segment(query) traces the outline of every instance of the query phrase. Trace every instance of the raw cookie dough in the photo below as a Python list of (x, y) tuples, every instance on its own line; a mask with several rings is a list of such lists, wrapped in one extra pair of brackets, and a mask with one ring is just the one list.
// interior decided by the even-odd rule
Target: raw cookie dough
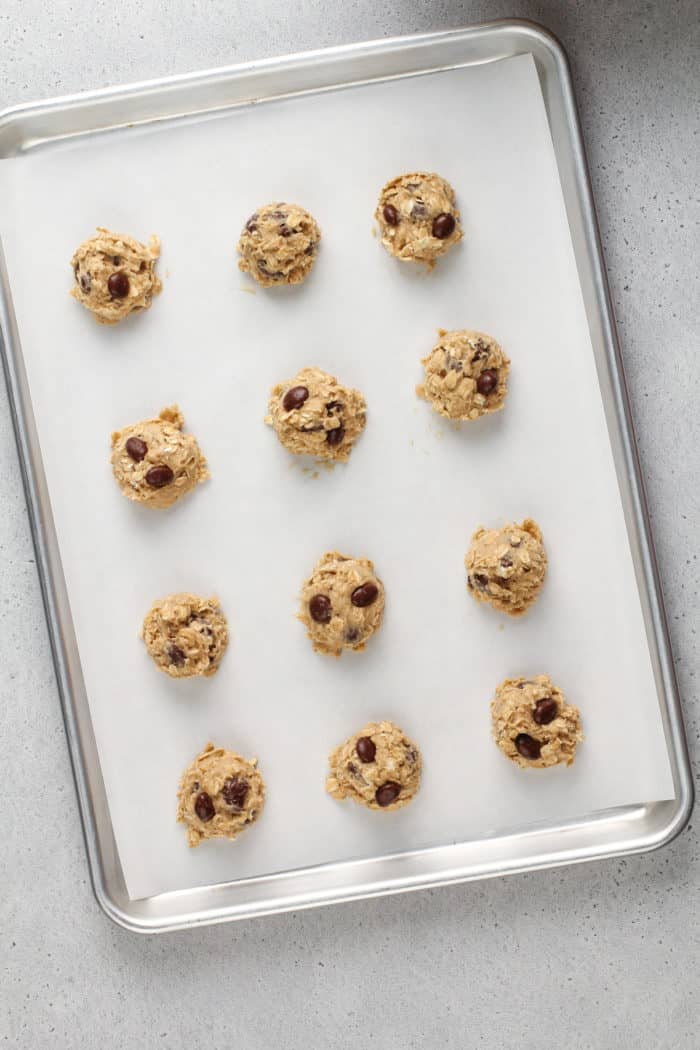
[(91, 312), (98, 323), (108, 325), (117, 324), (130, 314), (150, 307), (154, 296), (161, 292), (163, 285), (155, 273), (155, 263), (160, 254), (160, 242), (156, 236), (151, 236), (148, 247), (128, 235), (113, 233), (99, 226), (97, 235), (81, 244), (71, 259), (76, 282), (69, 293)]
[(398, 176), (386, 184), (382, 190), (375, 214), (380, 230), (382, 243), (391, 254), (400, 260), (424, 262), (432, 267), (437, 257), (443, 254), (462, 239), (459, 213), (455, 206), (455, 193), (449, 183), (437, 174), (420, 172)]
[(217, 670), (229, 640), (227, 623), (216, 598), (204, 599), (188, 593), (178, 593), (156, 601), (144, 619), (142, 636), (150, 655), (159, 669), (174, 678), (213, 675)]
[(449, 331), (438, 329), (439, 340), (431, 352), (422, 362), (425, 368), (425, 383), (416, 388), (416, 394), (431, 403), (435, 411), (451, 420), (473, 420), (502, 408), (507, 394), (507, 380), (510, 362), (497, 342), (487, 334), (469, 330)]
[(146, 420), (126, 427), (112, 434), (112, 452), (111, 461), (114, 475), (122, 491), (128, 498), (154, 508), (167, 508), (209, 476), (206, 463), (194, 436), (182, 432), (184, 420), (177, 404), (162, 410), (158, 418)]
[(530, 679), (507, 679), (498, 686), (491, 707), (493, 736), (499, 748), (512, 761), (524, 768), (532, 767), (543, 768), (562, 763), (570, 766), (574, 761), (577, 744), (583, 740), (579, 709), (567, 703), (560, 689), (554, 685), (548, 675), (540, 675)]
[(299, 618), (305, 625), (315, 651), (339, 657), (344, 649), (361, 650), (380, 625), (384, 609), (384, 586), (374, 572), (374, 565), (369, 559), (348, 557), (336, 552), (327, 552), (318, 562), (311, 576), (303, 586)]
[(233, 839), (258, 819), (263, 809), (265, 796), (265, 785), (257, 766), (257, 759), (248, 760), (235, 753), (208, 743), (202, 752), (183, 773), (178, 793), (177, 821), (186, 824), (189, 847), (197, 847), (202, 840), (219, 837)]
[(265, 422), (274, 428), (281, 443), (292, 453), (305, 454), (336, 461), (347, 461), (355, 441), (366, 425), (366, 403), (360, 391), (342, 386), (336, 378), (314, 367), (302, 369), (294, 378), (277, 385), (272, 389)]
[(512, 523), (498, 529), (478, 529), (474, 534), (465, 559), (468, 589), (477, 601), (490, 603), (494, 608), (514, 616), (522, 615), (537, 598), (544, 582), (547, 565), (547, 557), (543, 544), (541, 531), (534, 521), (527, 519), (520, 524)]
[(309, 213), (298, 205), (276, 202), (261, 207), (249, 218), (243, 229), (238, 244), (239, 270), (249, 273), (261, 286), (290, 285), (301, 283), (309, 274), (316, 260), (321, 234), (317, 223)]
[(368, 808), (390, 810), (401, 808), (412, 801), (419, 788), (422, 763), (419, 749), (399, 728), (389, 721), (370, 723), (335, 749), (329, 757), (330, 771), (326, 784), (327, 792), (340, 801), (348, 797)]

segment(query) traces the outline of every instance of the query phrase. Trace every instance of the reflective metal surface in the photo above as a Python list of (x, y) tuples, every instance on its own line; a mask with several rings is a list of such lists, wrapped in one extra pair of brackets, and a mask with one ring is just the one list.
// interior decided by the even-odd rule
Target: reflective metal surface
[(282, 97), (493, 61), (529, 52), (535, 60), (546, 105), (565, 200), (639, 588), (676, 793), (675, 800), (609, 810), (555, 826), (543, 824), (475, 840), (421, 850), (321, 866), (160, 895), (137, 901), (128, 900), (113, 834), (66, 593), (5, 267), (0, 248), (0, 326), (3, 360), (87, 850), (94, 892), (105, 913), (122, 926), (141, 932), (157, 932), (486, 877), (654, 849), (670, 841), (683, 827), (692, 809), (693, 792), (681, 714), (616, 333), (567, 61), (560, 44), (542, 28), (526, 22), (507, 21), (461, 30), (356, 45), (95, 92), (12, 109), (0, 114), (0, 160), (50, 146), (68, 137), (112, 134), (129, 125), (194, 120), (206, 114)]

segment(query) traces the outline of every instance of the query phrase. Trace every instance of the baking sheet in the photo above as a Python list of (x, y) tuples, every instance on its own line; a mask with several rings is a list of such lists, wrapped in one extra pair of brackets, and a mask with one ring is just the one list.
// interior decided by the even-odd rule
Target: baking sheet
[[(672, 781), (591, 349), (543, 102), (533, 61), (525, 55), (505, 62), (255, 107), (187, 126), (128, 131), (0, 163), (3, 240), (82, 663), (122, 867), (131, 897), (465, 839), (629, 803), (673, 797)], [(369, 424), (348, 465), (314, 477), (286, 455), (262, 421), (271, 384), (315, 363), (364, 390), (369, 406)], [(177, 400), (209, 459), (213, 480), (182, 504), (159, 516), (121, 498), (108, 467), (110, 431)], [(331, 548), (372, 557), (387, 588), (386, 623), (365, 653), (332, 662), (313, 653), (294, 617), (298, 587), (322, 551)], [(488, 699), (503, 676), (547, 670), (582, 709), (586, 738), (574, 768), (530, 775), (510, 766), (490, 741)], [(115, 329), (101, 329), (68, 298), (70, 254), (98, 223), (142, 237), (157, 231), (163, 241), (164, 292), (150, 312)], [(174, 794), (180, 771), (208, 739), (259, 756), (269, 798), (262, 822), (236, 843), (214, 843), (189, 852), (174, 818)], [(462, 430), (440, 420), (413, 392), (438, 326), (484, 328), (501, 341), (513, 361), (508, 407), (501, 415)], [(323, 792), (327, 751), (368, 719), (392, 717), (421, 744), (426, 766), (421, 794), (405, 811), (378, 815), (332, 801)], [(379, 188), (392, 174), (411, 169), (439, 170), (457, 187), (466, 240), (429, 275), (399, 266), (371, 238), (371, 217)], [(543, 597), (523, 622), (509, 622), (467, 599), (461, 558), (474, 527), (526, 516), (539, 520), (550, 552), (550, 571)], [(217, 677), (205, 682), (173, 682), (154, 670), (136, 634), (152, 598), (180, 589), (219, 594), (230, 621), (233, 642)], [(317, 216), (325, 235), (316, 271), (302, 288), (257, 292), (235, 269), (234, 248), (241, 224), (258, 203), (283, 197), (299, 200)]]

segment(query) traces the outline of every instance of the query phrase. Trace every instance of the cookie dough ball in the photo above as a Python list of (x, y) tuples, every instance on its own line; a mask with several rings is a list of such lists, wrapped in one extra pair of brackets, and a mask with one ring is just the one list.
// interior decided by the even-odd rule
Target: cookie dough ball
[(375, 216), (379, 225), (382, 243), (392, 255), (401, 260), (424, 262), (432, 267), (437, 257), (445, 253), (462, 239), (459, 213), (455, 206), (455, 193), (449, 183), (437, 174), (420, 172), (398, 176), (386, 184), (381, 193)]
[(513, 523), (498, 529), (479, 529), (475, 533), (465, 559), (468, 590), (477, 601), (489, 603), (496, 609), (514, 616), (522, 615), (538, 597), (544, 581), (547, 565), (547, 557), (538, 524), (527, 518), (520, 525)]
[(334, 551), (324, 554), (303, 587), (299, 617), (306, 627), (315, 651), (339, 657), (344, 649), (363, 650), (369, 638), (379, 629), (384, 609), (384, 586), (374, 572), (374, 565), (369, 559), (348, 557)]
[(425, 370), (425, 383), (416, 388), (416, 393), (430, 403), (436, 412), (452, 420), (473, 420), (501, 409), (505, 402), (510, 361), (496, 341), (490, 335), (470, 330), (447, 331), (440, 329), (438, 342), (427, 357), (422, 360)]
[(379, 723), (370, 723), (335, 749), (329, 757), (330, 771), (326, 784), (327, 792), (340, 801), (348, 797), (371, 809), (393, 810), (405, 806), (416, 796), (420, 783), (422, 763), (419, 749), (397, 726), (387, 720)]
[(336, 461), (347, 461), (355, 441), (365, 427), (366, 419), (366, 403), (360, 391), (342, 386), (336, 378), (316, 368), (305, 368), (292, 379), (276, 385), (272, 390), (265, 422), (273, 427), (281, 443), (292, 453), (305, 454)]
[(112, 434), (112, 452), (111, 461), (114, 475), (123, 493), (130, 499), (154, 508), (167, 508), (209, 477), (205, 458), (202, 454), (195, 438), (190, 434), (183, 433), (184, 419), (177, 405), (162, 410), (158, 418), (146, 420), (126, 427)]
[(154, 603), (143, 622), (142, 636), (150, 655), (160, 670), (175, 678), (213, 675), (217, 670), (229, 640), (227, 623), (216, 598), (204, 599), (188, 593), (177, 593)]
[(98, 323), (108, 325), (117, 324), (132, 313), (149, 308), (155, 295), (161, 293), (162, 285), (155, 272), (155, 263), (160, 254), (160, 242), (156, 236), (151, 236), (148, 247), (128, 235), (113, 233), (104, 228), (98, 228), (98, 235), (82, 243), (70, 260), (76, 280), (70, 294), (90, 311)]
[(292, 285), (303, 282), (311, 271), (316, 260), (321, 234), (316, 221), (306, 210), (297, 205), (278, 202), (263, 206), (251, 215), (242, 231), (238, 244), (239, 270), (249, 273), (261, 286)]
[(560, 689), (554, 685), (548, 675), (540, 675), (531, 679), (519, 678), (506, 680), (499, 685), (491, 706), (493, 736), (499, 748), (511, 761), (524, 768), (530, 767), (543, 768), (563, 763), (569, 766), (574, 762), (577, 744), (583, 740), (579, 709), (567, 703)]
[(196, 847), (204, 839), (219, 838), (234, 839), (259, 818), (264, 807), (265, 785), (257, 766), (257, 759), (248, 760), (235, 753), (208, 743), (202, 752), (183, 773), (178, 793), (177, 821), (186, 824), (189, 847)]

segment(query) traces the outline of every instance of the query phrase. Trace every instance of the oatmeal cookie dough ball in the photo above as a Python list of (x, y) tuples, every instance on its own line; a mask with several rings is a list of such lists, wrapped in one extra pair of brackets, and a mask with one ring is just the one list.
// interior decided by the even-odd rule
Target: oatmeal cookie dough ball
[(123, 493), (130, 499), (154, 508), (167, 508), (209, 477), (206, 461), (193, 435), (183, 433), (184, 420), (177, 404), (163, 409), (158, 417), (133, 424), (113, 433), (111, 461), (114, 475)]
[(227, 623), (217, 598), (204, 599), (184, 591), (156, 601), (145, 617), (142, 629), (142, 636), (148, 651), (158, 669), (175, 678), (184, 678), (196, 676), (212, 676), (217, 670), (229, 641)]
[(468, 330), (447, 331), (440, 328), (438, 342), (422, 363), (425, 369), (425, 382), (416, 388), (417, 395), (430, 403), (436, 412), (452, 420), (473, 420), (503, 408), (506, 396), (510, 362), (500, 346), (492, 337), (484, 333)]
[(265, 422), (273, 427), (281, 443), (292, 453), (305, 454), (336, 461), (347, 461), (353, 446), (366, 424), (366, 404), (363, 396), (359, 391), (342, 386), (336, 378), (315, 367), (302, 369), (294, 378), (276, 385), (272, 390)]
[(488, 603), (498, 610), (513, 616), (521, 615), (530, 607), (539, 595), (546, 574), (547, 558), (540, 529), (534, 521), (527, 519), (520, 524), (512, 523), (498, 529), (479, 528), (473, 535), (470, 547), (465, 558), (468, 590), (477, 601)]
[(316, 221), (306, 210), (297, 205), (278, 202), (266, 205), (255, 211), (244, 225), (238, 244), (239, 270), (249, 273), (261, 286), (292, 285), (303, 282), (311, 271), (316, 260), (321, 234)]
[(424, 262), (432, 267), (439, 256), (445, 253), (462, 239), (459, 213), (456, 208), (454, 190), (446, 180), (434, 173), (418, 172), (399, 176), (386, 184), (382, 190), (375, 214), (379, 226), (382, 243), (391, 254), (400, 260)]
[(162, 284), (155, 272), (155, 263), (160, 254), (160, 242), (156, 236), (152, 236), (147, 247), (128, 235), (113, 233), (107, 229), (98, 227), (97, 235), (81, 244), (71, 259), (75, 282), (70, 294), (89, 310), (99, 324), (116, 325), (130, 314), (150, 307), (154, 296), (161, 292)]
[(257, 766), (257, 759), (248, 760), (235, 753), (208, 743), (202, 752), (183, 773), (178, 793), (177, 821), (186, 825), (189, 847), (197, 847), (204, 839), (219, 838), (234, 839), (259, 818), (264, 807), (265, 785)]
[(387, 720), (379, 723), (370, 723), (335, 749), (329, 757), (330, 771), (326, 784), (327, 793), (339, 800), (349, 798), (371, 809), (393, 810), (405, 806), (416, 796), (420, 783), (422, 761), (418, 747), (395, 725)]
[(375, 574), (373, 564), (369, 559), (348, 557), (335, 551), (324, 554), (317, 564), (311, 576), (303, 585), (299, 618), (304, 624), (315, 651), (339, 657), (344, 649), (362, 650), (371, 636), (379, 629), (384, 609), (384, 586)]
[(492, 729), (494, 738), (501, 751), (512, 761), (522, 767), (544, 768), (563, 763), (569, 766), (574, 762), (577, 744), (583, 740), (579, 710), (566, 702), (564, 695), (547, 674), (543, 674), (530, 679), (521, 678), (507, 679), (500, 684), (491, 703)]

